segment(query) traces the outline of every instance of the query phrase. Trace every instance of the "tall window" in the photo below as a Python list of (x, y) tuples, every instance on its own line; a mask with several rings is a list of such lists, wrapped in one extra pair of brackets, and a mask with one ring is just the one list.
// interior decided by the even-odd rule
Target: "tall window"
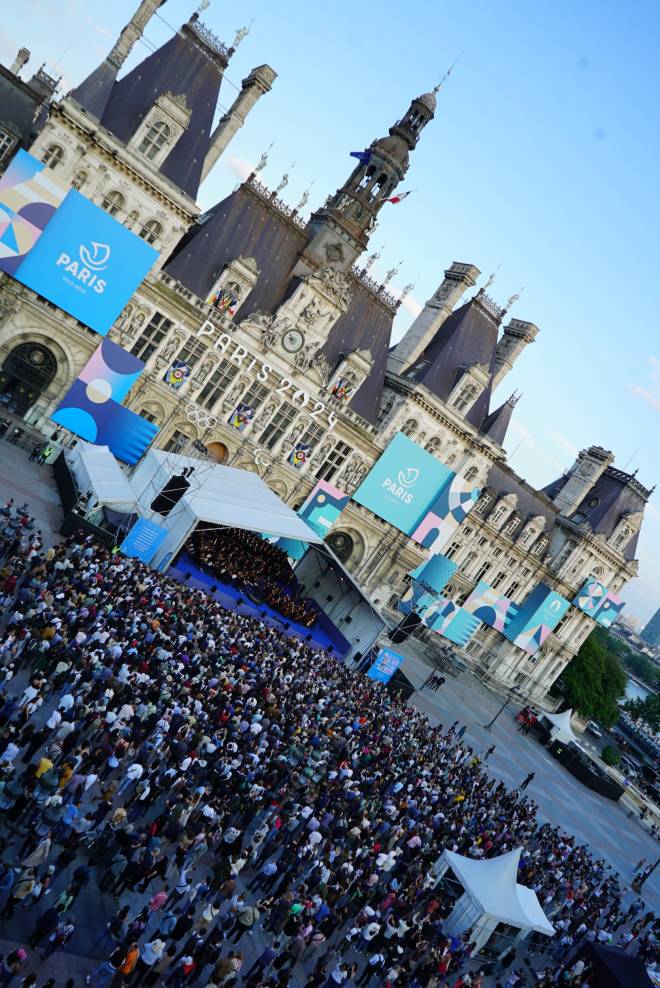
[(196, 398), (197, 403), (207, 409), (211, 409), (228, 388), (238, 372), (239, 368), (237, 364), (227, 361), (222, 361), (209, 377)]
[(327, 456), (325, 462), (320, 466), (315, 475), (316, 479), (330, 481), (344, 463), (348, 455), (352, 452), (352, 448), (342, 441), (338, 441), (333, 449)]
[(55, 145), (50, 145), (46, 151), (43, 158), (43, 162), (49, 169), (53, 170), (57, 169), (64, 159), (64, 152), (61, 146)]
[(491, 568), (491, 564), (489, 562), (485, 562), (478, 570), (474, 578), (477, 583), (484, 578)]
[(478, 471), (477, 467), (473, 466), (468, 469), (464, 475), (464, 479), (468, 482), (473, 481), (477, 477)]
[(172, 326), (172, 321), (168, 319), (157, 311), (152, 317), (139, 336), (131, 349), (131, 353), (146, 362), (156, 351), (164, 340)]
[(520, 588), (520, 583), (514, 581), (509, 587), (506, 592), (506, 596), (510, 598), (514, 598), (514, 596)]
[(159, 121), (149, 127), (138, 148), (139, 153), (143, 154), (148, 160), (154, 160), (165, 146), (171, 141), (171, 132), (169, 126), (163, 121)]
[(480, 515), (484, 515), (493, 501), (493, 495), (489, 493), (484, 493), (481, 497), (478, 502), (475, 510)]
[(207, 346), (200, 341), (193, 338), (186, 342), (175, 358), (185, 363), (192, 369), (207, 352)]
[(462, 544), (458, 541), (453, 541), (444, 554), (447, 558), (452, 559), (456, 555)]
[(310, 446), (311, 450), (314, 450), (318, 445), (323, 436), (325, 431), (323, 427), (312, 422), (306, 429), (298, 441)]
[(495, 589), (499, 588), (507, 576), (505, 572), (499, 572), (494, 578), (491, 582), (491, 586)]
[(176, 452), (184, 448), (186, 444), (192, 441), (191, 438), (184, 433), (178, 430), (175, 430), (163, 448), (167, 452)]
[(442, 443), (439, 437), (433, 437), (426, 443), (425, 447), (426, 451), (433, 455), (437, 455), (441, 451), (442, 447)]
[(147, 421), (154, 424), (158, 424), (158, 420), (157, 416), (150, 412), (145, 410), (140, 411), (140, 416)]
[(112, 216), (123, 210), (125, 205), (125, 198), (118, 190), (111, 190), (104, 198), (101, 204), (101, 207)]
[(461, 412), (465, 411), (472, 403), (476, 397), (477, 388), (471, 384), (465, 384), (460, 390), (454, 402), (454, 407)]
[(160, 239), (162, 232), (162, 226), (157, 220), (148, 220), (143, 226), (139, 233), (140, 237), (150, 244), (153, 244)]
[(269, 389), (265, 386), (255, 381), (240, 400), (240, 402), (249, 406), (255, 410), (261, 406), (269, 393)]
[(0, 165), (9, 158), (10, 154), (16, 143), (16, 139), (15, 135), (1, 127), (0, 128)]
[(266, 449), (273, 449), (277, 443), (292, 424), (297, 414), (298, 409), (289, 403), (284, 402), (274, 414), (270, 421), (259, 436), (259, 442), (264, 445)]

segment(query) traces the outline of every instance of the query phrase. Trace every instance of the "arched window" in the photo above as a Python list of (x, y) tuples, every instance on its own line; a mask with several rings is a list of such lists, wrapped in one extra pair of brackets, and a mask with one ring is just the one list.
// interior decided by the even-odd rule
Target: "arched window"
[(460, 390), (454, 402), (454, 407), (459, 411), (465, 411), (472, 403), (476, 397), (477, 388), (471, 384), (465, 384)]
[(438, 454), (442, 448), (442, 443), (439, 437), (433, 437), (425, 444), (425, 450), (433, 455)]
[(414, 419), (410, 419), (406, 421), (401, 430), (402, 434), (408, 437), (412, 437), (417, 430), (417, 423)]
[(148, 160), (154, 160), (171, 140), (171, 131), (168, 125), (163, 121), (159, 121), (149, 127), (138, 148), (139, 153), (143, 154)]
[(111, 216), (115, 216), (119, 212), (123, 210), (125, 203), (125, 198), (119, 191), (114, 190), (107, 193), (103, 200), (101, 205), (104, 210), (108, 212)]
[(79, 190), (84, 186), (87, 181), (88, 176), (86, 172), (83, 170), (76, 173), (73, 179), (72, 183), (72, 187), (77, 190)]
[(162, 226), (157, 220), (148, 220), (143, 226), (139, 233), (140, 237), (150, 244), (153, 244), (160, 239), (162, 232)]
[(64, 151), (62, 147), (58, 145), (50, 145), (46, 151), (43, 158), (43, 162), (49, 169), (54, 170), (61, 164), (64, 158)]
[(468, 469), (465, 473), (464, 477), (465, 481), (469, 482), (474, 480), (477, 476), (478, 472), (478, 468), (474, 466)]

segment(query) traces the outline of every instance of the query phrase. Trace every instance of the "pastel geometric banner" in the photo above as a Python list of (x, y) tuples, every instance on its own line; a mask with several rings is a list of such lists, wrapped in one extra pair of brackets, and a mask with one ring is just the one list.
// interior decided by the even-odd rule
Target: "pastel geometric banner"
[(455, 603), (451, 601), (440, 598), (432, 609), (427, 612), (425, 623), (432, 630), (460, 646), (465, 646), (479, 627), (481, 622), (474, 616)]
[(616, 594), (608, 590), (600, 581), (588, 579), (572, 603), (595, 620), (604, 627), (609, 627), (615, 622), (625, 605), (623, 601)]
[(409, 574), (413, 579), (421, 583), (429, 592), (437, 594), (444, 588), (458, 568), (458, 564), (438, 552), (422, 563)]
[(351, 498), (326, 481), (318, 481), (299, 510), (299, 514), (316, 534), (325, 537)]
[(382, 648), (379, 652), (375, 661), (365, 674), (372, 679), (384, 683), (388, 682), (397, 670), (403, 661), (403, 656), (388, 648)]
[(544, 583), (540, 583), (528, 596), (520, 606), (517, 613), (508, 623), (504, 631), (506, 637), (530, 655), (534, 654), (541, 646), (568, 610), (570, 602), (554, 591)]
[(138, 287), (158, 257), (158, 251), (75, 190), (70, 190), (41, 235), (15, 272), (17, 279), (104, 337), (130, 297)]
[(415, 612), (423, 618), (426, 611), (436, 600), (436, 596), (428, 592), (424, 586), (418, 581), (412, 580), (409, 586), (397, 604), (397, 609), (404, 614)]
[(508, 624), (518, 611), (517, 606), (508, 598), (497, 591), (484, 581), (480, 581), (474, 589), (463, 605), (464, 610), (470, 612), (483, 623), (503, 633)]
[(132, 464), (137, 462), (158, 433), (158, 427), (125, 408), (121, 403), (145, 366), (143, 362), (110, 340), (104, 339), (87, 363), (51, 417), (53, 421), (86, 440), (97, 445), (107, 445), (116, 457), (124, 462)]
[(480, 496), (480, 490), (471, 486), (471, 483), (455, 473), (448, 484), (443, 488), (425, 516), (412, 534), (412, 538), (430, 549), (431, 553), (438, 553), (452, 538), (457, 528), (466, 517)]
[(0, 180), (0, 271), (14, 275), (27, 254), (34, 246), (57, 209), (63, 201), (69, 190), (69, 185), (61, 180), (54, 172), (34, 157), (22, 149), (17, 152)]

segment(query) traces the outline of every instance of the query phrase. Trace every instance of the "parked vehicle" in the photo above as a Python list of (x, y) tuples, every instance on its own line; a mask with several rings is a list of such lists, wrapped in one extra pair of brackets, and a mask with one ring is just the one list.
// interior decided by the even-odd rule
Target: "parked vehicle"
[(589, 721), (586, 726), (586, 731), (593, 736), (597, 738), (603, 738), (603, 733), (596, 723), (592, 721)]
[(633, 759), (626, 755), (621, 755), (621, 766), (625, 771), (628, 774), (634, 778), (638, 778), (640, 771), (640, 766)]

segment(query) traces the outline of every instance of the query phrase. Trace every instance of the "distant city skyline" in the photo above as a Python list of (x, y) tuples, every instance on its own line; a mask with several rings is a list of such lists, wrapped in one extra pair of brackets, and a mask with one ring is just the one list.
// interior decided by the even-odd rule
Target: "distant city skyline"
[[(398, 292), (411, 281), (415, 286), (396, 319), (394, 341), (400, 337), (453, 260), (477, 264), (485, 278), (498, 271), (490, 292), (501, 304), (523, 288), (511, 315), (537, 323), (541, 331), (494, 397), (498, 404), (514, 389), (521, 393), (506, 444), (511, 466), (537, 488), (569, 469), (579, 449), (597, 443), (613, 450), (618, 468), (633, 471), (647, 488), (657, 483), (660, 458), (660, 345), (657, 332), (660, 199), (657, 194), (658, 134), (647, 122), (654, 119), (660, 71), (655, 54), (660, 10), (648, 1), (637, 4), (635, 17), (613, 1), (530, 7), (521, 0), (498, 4), (475, 0), (466, 11), (416, 0), (408, 6), (406, 30), (401, 34), (401, 7), (388, 0), (374, 10), (339, 1), (329, 13), (296, 0), (277, 5), (261, 0), (213, 0), (200, 17), (214, 33), (230, 44), (237, 28), (255, 21), (229, 64), (218, 114), (232, 102), (237, 87), (253, 66), (268, 62), (279, 73), (272, 92), (263, 98), (201, 190), (200, 204), (204, 209), (226, 195), (273, 142), (262, 178), (273, 188), (288, 171), (287, 200), (294, 205), (309, 188), (309, 210), (340, 186), (352, 165), (349, 153), (384, 135), (415, 95), (430, 90), (460, 53), (461, 59), (439, 94), (436, 119), (424, 132), (401, 190), (416, 190), (403, 203), (386, 208), (371, 247), (381, 255), (371, 271), (379, 277), (403, 261), (391, 286)], [(114, 2), (30, 0), (3, 13), (0, 58), (9, 65), (21, 45), (33, 52), (24, 77), (43, 63), (63, 76), (62, 91), (77, 83), (104, 58), (138, 0)], [(649, 502), (639, 543), (640, 577), (623, 591), (628, 611), (646, 622), (660, 604), (660, 499), (656, 493)], [(129, 69), (170, 36), (195, 8), (195, 0), (166, 0), (126, 65)]]

